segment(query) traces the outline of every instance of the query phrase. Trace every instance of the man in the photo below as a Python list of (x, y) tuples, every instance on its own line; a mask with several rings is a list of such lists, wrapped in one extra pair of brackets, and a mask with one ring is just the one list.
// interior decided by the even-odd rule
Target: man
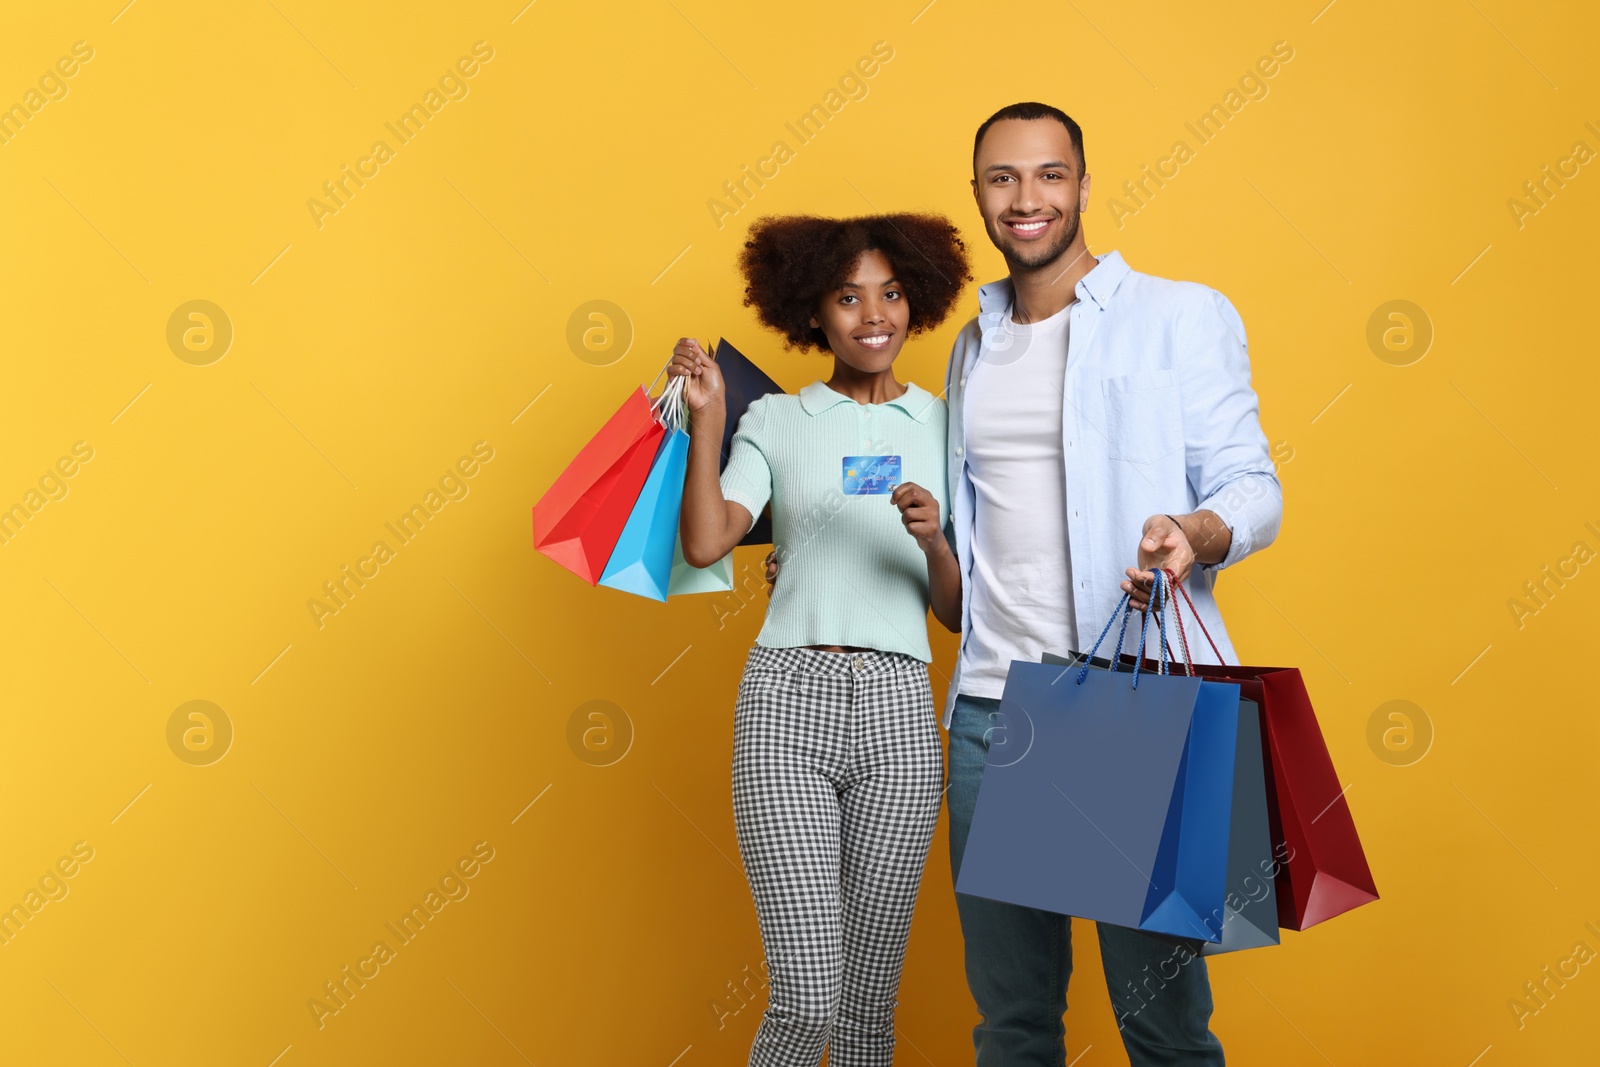
[[(1213, 289), (1136, 273), (1114, 252), (1090, 256), (1079, 219), (1091, 196), (1079, 125), (1055, 107), (1026, 102), (1001, 109), (976, 131), (972, 188), (989, 237), (1007, 261), (1009, 277), (980, 287), (980, 313), (957, 337), (947, 375), (950, 522), (946, 529), (963, 573), (963, 639), (944, 714), (948, 738), (951, 870), (959, 870), (1010, 660), (1086, 649), (1126, 591), (1139, 611), (1148, 605), (1154, 567), (1169, 567), (1186, 587), (1223, 656), (1237, 663), (1212, 594), (1217, 571), (1272, 543), (1281, 521), (1282, 496), (1259, 421), (1241, 320), (1231, 304)], [(973, 1032), (978, 1067), (1064, 1064), (1065, 991), (1071, 971), (1070, 920), (1058, 914), (957, 894), (969, 987), (982, 1017)], [(1132, 1067), (1223, 1063), (1222, 1047), (1209, 1028), (1212, 1003), (1205, 962), (1193, 953), (1126, 928), (1097, 923), (1105, 976)], [(1210, 652), (1190, 646), (1197, 662)]]

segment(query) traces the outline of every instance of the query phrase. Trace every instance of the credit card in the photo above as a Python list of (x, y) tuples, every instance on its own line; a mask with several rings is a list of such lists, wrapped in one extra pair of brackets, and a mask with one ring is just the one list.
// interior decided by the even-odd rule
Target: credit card
[(843, 456), (843, 476), (842, 487), (844, 495), (889, 495), (901, 481), (901, 457), (897, 455), (883, 456)]

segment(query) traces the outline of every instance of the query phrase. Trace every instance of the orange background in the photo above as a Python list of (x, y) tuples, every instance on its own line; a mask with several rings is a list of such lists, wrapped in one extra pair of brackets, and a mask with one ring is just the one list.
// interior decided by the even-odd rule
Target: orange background
[[(1002, 104), (1041, 98), (1082, 121), (1094, 188), (1084, 226), (1093, 252), (1119, 249), (1137, 270), (1214, 285), (1240, 309), (1287, 502), (1280, 540), (1219, 582), (1232, 634), (1247, 659), (1303, 667), (1384, 900), (1267, 949), (1214, 961), (1215, 1025), (1234, 1063), (1553, 1064), (1589, 1059), (1600, 980), (1578, 961), (1534, 1003), (1523, 986), (1600, 943), (1592, 763), (1597, 737), (1582, 653), (1593, 646), (1600, 497), (1591, 461), (1593, 251), (1600, 181), (1573, 148), (1600, 149), (1589, 5), (1249, 3), (1216, 13), (1178, 4), (896, 2), (787, 8), (692, 1), (414, 5), (109, 1), (13, 7), (0, 17), (0, 102), (23, 107), (0, 141), (0, 195), (8, 206), (1, 271), (0, 505), (24, 508), (0, 546), (6, 737), (0, 764), (0, 906), (38, 904), (0, 946), (0, 989), (11, 1007), (0, 1062), (98, 1064), (587, 1063), (692, 1067), (743, 1062), (760, 1012), (760, 941), (734, 838), (729, 796), (732, 698), (763, 609), (756, 548), (735, 557), (748, 593), (654, 603), (587, 586), (530, 548), (528, 508), (628, 391), (654, 378), (678, 335), (729, 336), (792, 390), (826, 373), (819, 359), (784, 352), (741, 305), (734, 261), (747, 224), (761, 213), (939, 210), (964, 228), (983, 282), (1003, 274), (967, 190), (972, 130)], [(970, 1063), (972, 1024), (942, 827), (931, 854), (900, 999), (898, 1064)], [(1124, 1062), (1088, 932), (1080, 926), (1068, 1045), (1083, 1067)], [(1185, 128), (1227, 96), (1278, 41), (1293, 51), (1202, 145)], [(907, 346), (899, 374), (937, 391), (958, 320)], [(707, 204), (782, 139), (790, 157), (731, 215)], [(1193, 154), (1131, 213), (1111, 201), (1181, 139)], [(569, 344), (572, 315), (596, 299), (615, 304), (611, 337)], [(335, 614), (308, 608), (349, 565), (371, 576)], [(348, 965), (375, 975), (333, 1013), (311, 1005)], [(837, 88), (836, 109), (804, 145), (784, 128)], [(386, 931), (433, 890), (438, 911), (410, 943)], [(385, 527), (435, 490), (425, 528), (404, 544)], [(839, 82), (879, 41), (893, 53), (867, 79)], [(589, 701), (609, 702), (613, 734), (583, 735)], [(386, 128), (416, 104), (427, 121), (404, 142)], [(949, 674), (955, 642), (936, 632), (936, 680)]]

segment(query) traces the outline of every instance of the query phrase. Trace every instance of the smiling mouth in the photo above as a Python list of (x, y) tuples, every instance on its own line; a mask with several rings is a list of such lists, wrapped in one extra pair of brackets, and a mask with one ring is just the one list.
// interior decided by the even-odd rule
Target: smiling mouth
[(877, 350), (885, 349), (892, 338), (892, 334), (884, 333), (863, 336), (854, 338), (858, 343), (867, 348)]
[(1022, 237), (1031, 237), (1039, 235), (1047, 229), (1051, 220), (1047, 218), (1045, 219), (1007, 220), (1004, 224), (1015, 234)]

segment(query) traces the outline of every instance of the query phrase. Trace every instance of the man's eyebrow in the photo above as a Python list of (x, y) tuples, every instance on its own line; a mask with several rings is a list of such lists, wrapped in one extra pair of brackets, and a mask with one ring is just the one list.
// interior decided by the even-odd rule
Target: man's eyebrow
[[(1040, 170), (1053, 169), (1069, 169), (1070, 165), (1064, 161), (1054, 160), (1036, 165), (1036, 169)], [(1014, 171), (1021, 169), (1017, 165), (1006, 163), (1000, 163), (989, 166), (985, 171), (986, 174), (1004, 170)]]

